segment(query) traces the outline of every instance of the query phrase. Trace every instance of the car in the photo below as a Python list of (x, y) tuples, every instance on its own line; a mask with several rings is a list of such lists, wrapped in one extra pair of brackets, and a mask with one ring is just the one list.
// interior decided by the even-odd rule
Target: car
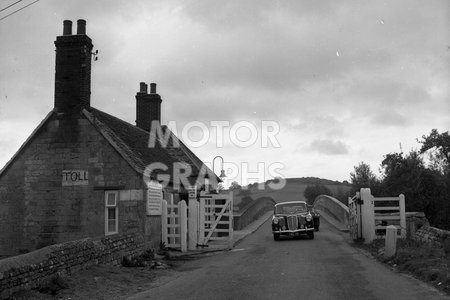
[(316, 211), (312, 205), (308, 205), (308, 210), (311, 214), (313, 218), (314, 225), (315, 231), (319, 231), (320, 221), (320, 215), (318, 211)]
[(274, 240), (279, 240), (281, 236), (286, 236), (290, 237), (299, 236), (302, 234), (306, 234), (310, 239), (314, 239), (314, 223), (312, 214), (308, 210), (306, 202), (302, 201), (291, 201), (278, 203), (274, 207), (274, 213), (272, 217), (272, 232)]

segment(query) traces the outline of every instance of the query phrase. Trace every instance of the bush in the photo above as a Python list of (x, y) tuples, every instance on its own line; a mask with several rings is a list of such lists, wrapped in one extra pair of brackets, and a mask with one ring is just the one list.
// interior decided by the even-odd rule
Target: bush
[(65, 278), (59, 274), (58, 274), (53, 277), (52, 277), (50, 281), (45, 284), (44, 284), (38, 288), (39, 292), (47, 294), (56, 295), (59, 291), (63, 289), (66, 289), (70, 286), (67, 282), (66, 278)]

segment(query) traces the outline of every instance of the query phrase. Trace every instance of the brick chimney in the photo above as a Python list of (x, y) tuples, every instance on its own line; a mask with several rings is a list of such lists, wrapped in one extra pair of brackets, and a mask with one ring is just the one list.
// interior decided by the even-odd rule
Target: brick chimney
[(150, 83), (150, 93), (148, 93), (148, 85), (142, 81), (140, 84), (140, 91), (136, 95), (136, 126), (147, 131), (150, 131), (150, 127), (153, 120), (157, 120), (161, 124), (161, 104), (162, 100), (159, 94), (156, 93), (156, 83)]
[(86, 34), (86, 20), (77, 20), (77, 34), (72, 34), (72, 21), (66, 19), (63, 23), (63, 35), (57, 37), (55, 42), (56, 50), (55, 83), (55, 87), (54, 110), (61, 113), (74, 112), (90, 106), (90, 97), (91, 89), (90, 85), (91, 73), (91, 54), (93, 46), (91, 40)]

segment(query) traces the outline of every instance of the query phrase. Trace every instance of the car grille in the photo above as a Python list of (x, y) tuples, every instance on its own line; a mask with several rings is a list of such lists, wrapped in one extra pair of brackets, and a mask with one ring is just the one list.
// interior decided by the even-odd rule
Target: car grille
[(297, 216), (289, 216), (287, 217), (287, 221), (288, 229), (290, 230), (294, 230), (298, 229), (298, 220)]

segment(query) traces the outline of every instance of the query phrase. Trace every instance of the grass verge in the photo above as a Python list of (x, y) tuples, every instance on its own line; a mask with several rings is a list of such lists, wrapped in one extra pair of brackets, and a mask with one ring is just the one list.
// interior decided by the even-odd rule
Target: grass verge
[(438, 289), (450, 295), (450, 255), (444, 251), (444, 248), (431, 245), (430, 244), (410, 239), (401, 239), (397, 240), (397, 248), (396, 255), (388, 259), (384, 258), (385, 239), (377, 239), (368, 245), (358, 241), (353, 244), (357, 247), (365, 250), (378, 260), (401, 272), (409, 274), (417, 278), (434, 286)]

